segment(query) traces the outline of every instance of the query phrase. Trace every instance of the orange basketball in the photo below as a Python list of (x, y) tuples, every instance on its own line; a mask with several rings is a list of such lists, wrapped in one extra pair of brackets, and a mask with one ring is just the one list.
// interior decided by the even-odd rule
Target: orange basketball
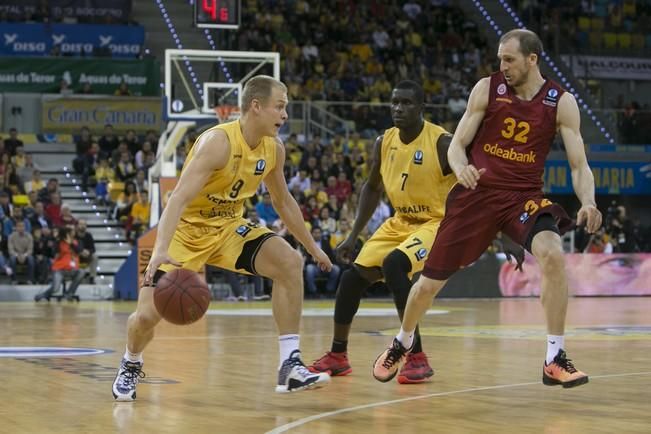
[(211, 295), (208, 286), (198, 273), (185, 269), (175, 269), (166, 273), (159, 279), (154, 292), (154, 304), (160, 315), (166, 320), (174, 324), (181, 325), (185, 325), (193, 323), (200, 319), (206, 312), (210, 303)]

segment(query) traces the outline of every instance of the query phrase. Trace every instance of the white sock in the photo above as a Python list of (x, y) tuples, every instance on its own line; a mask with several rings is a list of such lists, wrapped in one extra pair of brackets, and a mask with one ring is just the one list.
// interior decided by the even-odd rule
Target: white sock
[(142, 352), (137, 353), (133, 353), (129, 351), (128, 346), (123, 357), (132, 362), (143, 362)]
[(406, 331), (401, 327), (400, 331), (396, 337), (402, 344), (405, 348), (409, 349), (412, 347), (414, 338), (414, 334), (415, 330), (410, 331), (408, 332)]
[(554, 358), (558, 353), (560, 349), (564, 348), (564, 335), (547, 335), (547, 346), (546, 363), (549, 364), (553, 362)]
[(279, 359), (280, 365), (289, 358), (292, 352), (299, 349), (300, 338), (298, 334), (288, 334), (284, 335), (280, 335), (278, 339), (279, 345), (280, 357)]

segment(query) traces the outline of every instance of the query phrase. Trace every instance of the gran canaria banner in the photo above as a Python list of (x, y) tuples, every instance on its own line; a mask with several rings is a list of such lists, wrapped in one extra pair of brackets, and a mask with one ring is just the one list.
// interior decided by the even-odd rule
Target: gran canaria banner
[(66, 80), (71, 90), (78, 93), (87, 82), (94, 94), (114, 94), (121, 82), (126, 82), (132, 95), (153, 96), (160, 96), (160, 70), (159, 63), (153, 59), (133, 60), (103, 59), (55, 58), (28, 58), (6, 57), (0, 59), (0, 92), (53, 93), (59, 93), (61, 80)]
[[(591, 161), (590, 165), (595, 180), (596, 194), (651, 195), (651, 162), (622, 162), (600, 161)], [(567, 161), (547, 160), (545, 164), (544, 183), (545, 183), (544, 192), (552, 194), (574, 194), (571, 178), (571, 170)]]
[(162, 103), (161, 98), (135, 97), (100, 97), (78, 96), (61, 96), (47, 95), (43, 97), (42, 110), (42, 130), (47, 133), (77, 131), (84, 126), (88, 127), (93, 133), (101, 133), (106, 124), (111, 124), (117, 132), (125, 132), (130, 129), (134, 129), (138, 133), (144, 133), (148, 130), (153, 129), (157, 131), (161, 129)]

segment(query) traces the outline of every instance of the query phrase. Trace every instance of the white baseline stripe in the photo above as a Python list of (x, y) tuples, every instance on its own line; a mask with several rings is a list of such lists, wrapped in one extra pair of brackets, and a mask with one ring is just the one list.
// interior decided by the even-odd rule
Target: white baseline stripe
[[(295, 421), (275, 428), (264, 434), (276, 434), (283, 433), (316, 420), (323, 419), (328, 417), (361, 410), (411, 401), (436, 397), (484, 391), (528, 386), (541, 384), (540, 380), (535, 382), (519, 383), (472, 388), (453, 391), (435, 393), (393, 400), (361, 405), (327, 412), (299, 419)], [(631, 373), (613, 374), (594, 376), (590, 376), (590, 379), (597, 379), (643, 375), (651, 375), (651, 372), (641, 372)]]

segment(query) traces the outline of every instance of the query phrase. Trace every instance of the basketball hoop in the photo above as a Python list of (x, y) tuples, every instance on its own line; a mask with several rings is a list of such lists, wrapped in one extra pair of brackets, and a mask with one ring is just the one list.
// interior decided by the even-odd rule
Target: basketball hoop
[(239, 107), (232, 105), (218, 105), (213, 108), (218, 119), (220, 123), (223, 123), (234, 120), (239, 118), (240, 114), (240, 110)]

